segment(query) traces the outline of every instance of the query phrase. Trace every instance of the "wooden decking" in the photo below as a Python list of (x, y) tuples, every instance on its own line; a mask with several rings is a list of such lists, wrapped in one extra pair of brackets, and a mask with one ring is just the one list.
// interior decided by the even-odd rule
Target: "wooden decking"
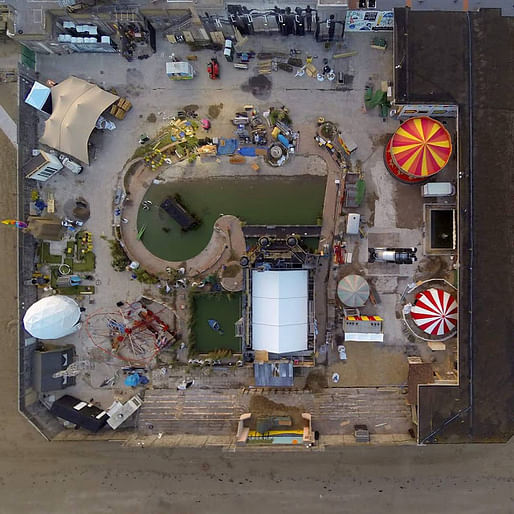
[(328, 388), (317, 394), (306, 391), (262, 389), (254, 390), (226, 389), (196, 389), (192, 388), (185, 391), (165, 389), (148, 391), (145, 395), (144, 403), (139, 412), (138, 421), (138, 431), (143, 434), (158, 434), (235, 435), (240, 415), (248, 411), (250, 400), (253, 395), (262, 395), (276, 403), (298, 407), (312, 415), (313, 428), (325, 435), (346, 435), (353, 434), (353, 424), (366, 424), (371, 434), (406, 434), (411, 425), (410, 416), (410, 409), (406, 402), (406, 396), (400, 388), (393, 387), (373, 388)]

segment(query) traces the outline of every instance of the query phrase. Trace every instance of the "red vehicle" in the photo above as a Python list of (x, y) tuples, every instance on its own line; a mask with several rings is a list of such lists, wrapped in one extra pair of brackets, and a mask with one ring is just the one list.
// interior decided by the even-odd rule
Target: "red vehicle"
[(217, 57), (213, 57), (207, 67), (207, 70), (209, 74), (210, 79), (214, 80), (219, 78), (219, 64), (216, 58)]

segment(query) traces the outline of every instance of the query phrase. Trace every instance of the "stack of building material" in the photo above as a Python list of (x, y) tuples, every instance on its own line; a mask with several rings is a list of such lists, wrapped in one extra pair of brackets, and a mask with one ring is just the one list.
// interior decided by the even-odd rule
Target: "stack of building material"
[(258, 63), (258, 73), (261, 74), (270, 74), (272, 70), (272, 59), (266, 59), (268, 60), (263, 60)]
[(127, 113), (132, 107), (132, 103), (125, 98), (120, 98), (117, 102), (113, 104), (110, 110), (110, 114), (116, 118), (121, 120), (125, 117)]

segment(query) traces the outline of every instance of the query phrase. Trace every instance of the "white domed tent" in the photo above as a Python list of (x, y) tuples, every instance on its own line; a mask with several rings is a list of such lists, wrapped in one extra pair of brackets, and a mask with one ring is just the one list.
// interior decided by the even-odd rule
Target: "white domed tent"
[(29, 307), (23, 319), (25, 329), (34, 337), (41, 339), (57, 339), (70, 334), (80, 329), (80, 309), (78, 304), (72, 299), (66, 296), (58, 295), (43, 298)]

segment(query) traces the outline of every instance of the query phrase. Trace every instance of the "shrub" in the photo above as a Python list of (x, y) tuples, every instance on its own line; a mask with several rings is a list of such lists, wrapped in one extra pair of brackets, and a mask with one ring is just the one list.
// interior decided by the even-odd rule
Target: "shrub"
[(111, 253), (111, 257), (112, 259), (111, 264), (114, 270), (119, 272), (124, 271), (130, 262), (123, 248), (118, 240), (112, 239), (108, 241)]
[(215, 360), (219, 360), (232, 357), (232, 350), (228, 349), (219, 349), (217, 350), (211, 351), (211, 352), (207, 354), (207, 358), (210, 359)]
[(145, 284), (155, 284), (159, 282), (159, 278), (156, 276), (152, 274), (141, 268), (138, 268), (135, 272), (138, 281)]

